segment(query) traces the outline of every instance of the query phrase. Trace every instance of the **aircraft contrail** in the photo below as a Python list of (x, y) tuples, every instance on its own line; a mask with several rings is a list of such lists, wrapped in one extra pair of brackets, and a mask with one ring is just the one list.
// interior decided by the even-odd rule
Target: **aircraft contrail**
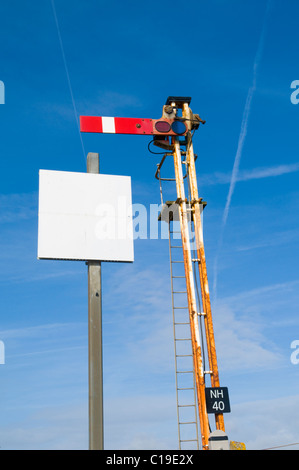
[(218, 258), (222, 246), (224, 231), (227, 221), (232, 198), (237, 180), (244, 144), (247, 133), (248, 125), (253, 97), (256, 90), (258, 69), (261, 60), (264, 47), (267, 23), (271, 4), (271, 0), (268, 0), (263, 26), (255, 59), (253, 67), (253, 75), (252, 84), (249, 88), (243, 114), (237, 149), (232, 172), (229, 190), (222, 218), (222, 223), (218, 245), (218, 248), (214, 265), (214, 278), (213, 282), (214, 300), (217, 296), (217, 286), (218, 264)]

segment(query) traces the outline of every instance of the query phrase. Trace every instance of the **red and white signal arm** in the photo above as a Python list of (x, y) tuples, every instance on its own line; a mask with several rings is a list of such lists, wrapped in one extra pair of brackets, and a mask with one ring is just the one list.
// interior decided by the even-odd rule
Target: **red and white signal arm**
[(181, 119), (167, 119), (163, 118), (155, 120), (153, 119), (130, 118), (112, 117), (81, 116), (80, 117), (80, 131), (86, 133), (101, 133), (124, 134), (151, 135), (177, 136), (186, 134), (188, 130), (186, 125)]

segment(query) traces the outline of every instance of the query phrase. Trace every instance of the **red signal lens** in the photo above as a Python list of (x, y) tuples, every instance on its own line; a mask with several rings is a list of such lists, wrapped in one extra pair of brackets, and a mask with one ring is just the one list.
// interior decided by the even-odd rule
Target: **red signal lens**
[(159, 132), (164, 133), (168, 133), (171, 129), (171, 128), (170, 124), (166, 121), (157, 121), (155, 124), (155, 129)]

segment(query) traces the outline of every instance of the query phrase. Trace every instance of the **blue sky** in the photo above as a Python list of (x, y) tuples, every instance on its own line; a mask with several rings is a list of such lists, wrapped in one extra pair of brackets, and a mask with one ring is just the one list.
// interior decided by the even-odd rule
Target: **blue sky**
[[(5, 345), (5, 364), (0, 366), (0, 449), (87, 449), (88, 443), (87, 308), (87, 274), (84, 262), (37, 261), (38, 169), (86, 172), (86, 152), (99, 152), (101, 173), (132, 176), (133, 203), (159, 204), (159, 188), (154, 176), (158, 159), (147, 151), (149, 137), (78, 134), (78, 115), (98, 115), (159, 118), (168, 95), (191, 95), (191, 109), (208, 122), (194, 136), (200, 194), (208, 203), (204, 216), (204, 234), (221, 384), (229, 388), (232, 412), (224, 418), (229, 439), (245, 442), (249, 449), (260, 449), (298, 442), (299, 366), (291, 362), (291, 343), (299, 338), (298, 209), (299, 146), (298, 141), (299, 107), (291, 103), (291, 83), (298, 78), (298, 22), (299, 6), (297, 0), (250, 0), (167, 2), (55, 0), (57, 26), (51, 0), (2, 0), (0, 7), (0, 79), (5, 85), (5, 104), (0, 106), (1, 137), (0, 142), (0, 269), (1, 303), (0, 339)], [(103, 297), (105, 444), (106, 449), (177, 449), (177, 434), (168, 245), (167, 240), (136, 239), (134, 264), (103, 264)], [(227, 206), (232, 174), (235, 184)], [(229, 209), (224, 223), (225, 206)]]

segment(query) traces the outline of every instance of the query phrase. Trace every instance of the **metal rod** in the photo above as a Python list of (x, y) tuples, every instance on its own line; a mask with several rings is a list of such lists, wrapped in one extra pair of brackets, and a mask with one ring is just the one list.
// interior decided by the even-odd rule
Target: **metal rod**
[[(101, 273), (101, 261), (88, 261), (88, 322), (89, 348), (89, 450), (104, 450), (103, 405), (103, 369), (102, 346), (102, 296)], [(87, 158), (87, 173), (99, 173), (99, 154), (95, 153), (88, 153)]]
[[(190, 131), (187, 140), (187, 154), (186, 158), (188, 166), (190, 189), (190, 196), (193, 203), (193, 219), (197, 252), (199, 274), (201, 287), (203, 311), (207, 314), (204, 316), (205, 324), (206, 338), (210, 368), (212, 372), (211, 377), (211, 383), (212, 387), (220, 387), (215, 342), (212, 316), (208, 280), (205, 253), (204, 247), (203, 234), (200, 209), (200, 201), (198, 196), (198, 192), (194, 154), (191, 134)], [(217, 429), (225, 431), (223, 414), (216, 414), (215, 417)], [(187, 119), (187, 122), (191, 122), (191, 111), (187, 103), (184, 103), (182, 110), (183, 117)]]

